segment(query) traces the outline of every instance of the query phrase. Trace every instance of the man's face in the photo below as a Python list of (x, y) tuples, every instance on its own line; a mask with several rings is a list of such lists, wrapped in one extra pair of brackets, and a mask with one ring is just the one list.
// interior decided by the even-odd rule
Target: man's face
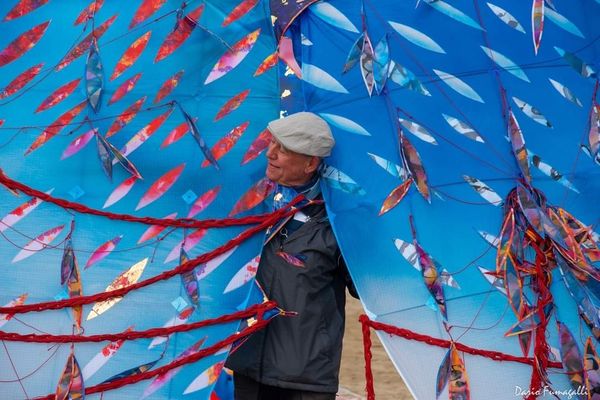
[(268, 162), (266, 170), (266, 177), (272, 181), (287, 186), (299, 186), (308, 182), (311, 178), (316, 170), (320, 161), (317, 157), (310, 156), (294, 152), (285, 148), (279, 141), (273, 137), (269, 145), (266, 155)]

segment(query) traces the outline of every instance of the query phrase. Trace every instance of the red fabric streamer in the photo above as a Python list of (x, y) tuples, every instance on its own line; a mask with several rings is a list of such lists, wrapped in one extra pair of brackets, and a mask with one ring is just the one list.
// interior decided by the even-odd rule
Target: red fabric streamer
[(246, 230), (235, 237), (223, 245), (207, 253), (201, 255), (172, 269), (155, 276), (128, 286), (116, 290), (85, 296), (75, 297), (68, 299), (9, 307), (0, 307), (0, 314), (18, 314), (32, 312), (38, 312), (46, 310), (53, 310), (84, 305), (117, 297), (121, 297), (132, 291), (148, 286), (160, 281), (166, 280), (192, 270), (197, 266), (207, 262), (218, 256), (227, 252), (255, 234), (264, 230), (280, 219), (295, 214), (300, 208), (293, 207), (304, 198), (300, 195), (286, 207), (276, 211), (260, 224)]
[(372, 341), (371, 343), (370, 327), (368, 322), (372, 322), (364, 315), (359, 316), (359, 320), (362, 324), (363, 342), (364, 347), (365, 369), (365, 376), (366, 380), (365, 389), (367, 396), (367, 400), (375, 400), (374, 386), (373, 375), (371, 365), (372, 356), (371, 347)]
[(220, 228), (232, 226), (237, 226), (261, 223), (270, 218), (272, 214), (262, 214), (238, 218), (210, 219), (205, 220), (185, 219), (165, 219), (149, 217), (139, 217), (131, 215), (114, 213), (91, 208), (83, 204), (60, 199), (30, 187), (24, 184), (11, 179), (0, 169), (0, 183), (10, 189), (19, 191), (47, 202), (52, 203), (65, 209), (69, 209), (83, 214), (87, 214), (105, 217), (109, 219), (116, 220), (141, 223), (149, 225), (157, 225), (167, 227), (207, 229), (210, 228)]
[(0, 331), (0, 340), (16, 342), (39, 343), (80, 343), (110, 341), (124, 341), (157, 337), (170, 335), (174, 333), (186, 332), (202, 328), (208, 326), (235, 321), (253, 316), (277, 308), (277, 304), (273, 301), (269, 301), (261, 304), (254, 305), (244, 310), (230, 314), (224, 315), (217, 318), (209, 319), (192, 323), (162, 328), (154, 328), (142, 331), (124, 331), (116, 334), (78, 335), (27, 334), (22, 334)]
[[(451, 343), (449, 340), (441, 339), (422, 334), (416, 333), (407, 329), (397, 327), (379, 322), (370, 320), (366, 315), (361, 315), (358, 320), (363, 324), (365, 324), (374, 329), (378, 330), (410, 340), (414, 340), (438, 347), (449, 348)], [(495, 351), (485, 350), (475, 348), (462, 344), (458, 342), (454, 342), (457, 349), (468, 354), (486, 357), (496, 361), (506, 361), (517, 362), (530, 365), (535, 365), (535, 360), (528, 357), (515, 356)], [(562, 369), (562, 364), (557, 362), (549, 362), (547, 367)]]
[[(120, 388), (124, 386), (153, 378), (160, 375), (164, 374), (173, 369), (184, 365), (196, 362), (205, 357), (214, 354), (223, 348), (265, 327), (272, 319), (262, 319), (262, 313), (259, 313), (258, 320), (255, 324), (246, 328), (240, 332), (238, 332), (206, 348), (156, 369), (147, 371), (136, 375), (126, 377), (113, 381), (96, 385), (85, 389), (85, 395), (103, 392)], [(35, 400), (56, 400), (55, 394), (51, 394), (44, 397), (35, 398)]]

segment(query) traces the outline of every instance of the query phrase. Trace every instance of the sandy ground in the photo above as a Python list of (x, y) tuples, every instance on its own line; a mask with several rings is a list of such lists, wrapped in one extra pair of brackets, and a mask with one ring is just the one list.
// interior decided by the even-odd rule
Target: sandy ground
[[(342, 362), (340, 374), (340, 398), (347, 399), (363, 399), (365, 395), (365, 381), (363, 345), (361, 325), (358, 321), (358, 316), (364, 313), (360, 302), (348, 295), (346, 309), (346, 328), (343, 346)], [(412, 400), (412, 396), (392, 364), (374, 331), (371, 329), (372, 351), (372, 367), (374, 379), (374, 387), (377, 400)]]

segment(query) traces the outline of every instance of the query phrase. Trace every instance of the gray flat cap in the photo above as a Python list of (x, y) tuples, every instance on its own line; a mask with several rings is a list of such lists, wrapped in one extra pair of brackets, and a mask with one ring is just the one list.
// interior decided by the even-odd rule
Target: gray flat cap
[(283, 146), (292, 151), (302, 154), (320, 157), (326, 157), (330, 155), (335, 142), (329, 126), (325, 120), (313, 113), (309, 112), (299, 112), (280, 119), (272, 121), (268, 124), (268, 129), (273, 135)]

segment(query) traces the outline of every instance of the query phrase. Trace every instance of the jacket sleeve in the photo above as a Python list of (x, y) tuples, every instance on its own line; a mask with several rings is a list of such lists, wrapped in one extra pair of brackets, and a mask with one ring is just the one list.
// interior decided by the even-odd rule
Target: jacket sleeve
[(346, 263), (341, 253), (338, 256), (338, 267), (340, 271), (344, 278), (348, 291), (353, 298), (359, 299), (359, 296), (348, 270)]

